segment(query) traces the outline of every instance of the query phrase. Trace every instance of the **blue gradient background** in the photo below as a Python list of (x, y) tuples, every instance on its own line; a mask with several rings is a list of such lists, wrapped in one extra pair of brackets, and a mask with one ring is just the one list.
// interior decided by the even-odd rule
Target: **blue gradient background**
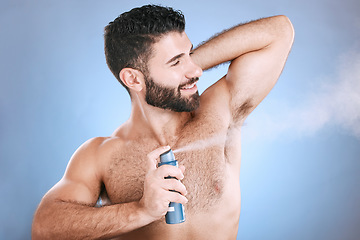
[[(243, 153), (241, 174), (242, 206), (238, 238), (243, 240), (322, 239), (360, 239), (360, 95), (360, 2), (356, 0), (318, 0), (230, 1), (184, 1), (153, 1), (171, 6), (184, 12), (187, 22), (187, 33), (195, 46), (213, 34), (238, 23), (271, 15), (286, 14), (292, 21), (296, 31), (296, 40), (284, 71), (278, 83), (270, 94), (249, 117), (243, 129)], [(31, 223), (34, 211), (41, 198), (61, 177), (72, 154), (83, 142), (92, 137), (109, 135), (120, 124), (128, 118), (130, 111), (129, 97), (107, 68), (103, 52), (103, 27), (124, 11), (149, 2), (145, 1), (17, 1), (1, 0), (0, 7), (0, 188), (2, 196), (0, 202), (0, 239), (30, 239)], [(226, 65), (203, 74), (199, 89), (202, 91), (226, 72)]]

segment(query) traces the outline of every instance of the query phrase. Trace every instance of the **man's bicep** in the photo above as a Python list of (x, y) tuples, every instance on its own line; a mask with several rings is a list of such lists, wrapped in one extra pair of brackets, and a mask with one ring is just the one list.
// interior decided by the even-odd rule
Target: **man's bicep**
[(229, 90), (224, 76), (219, 80), (205, 90), (201, 96), (201, 100), (200, 109), (200, 114), (208, 116), (212, 116), (214, 120), (212, 121), (217, 121), (218, 127), (222, 126), (227, 128), (230, 123), (231, 119), (231, 114), (229, 106), (230, 99)]
[(44, 199), (47, 199), (51, 201), (69, 202), (74, 203), (78, 203), (93, 206), (95, 205), (97, 200), (100, 193), (100, 189), (94, 188), (89, 188), (88, 185), (83, 182), (79, 181), (75, 181), (64, 177), (45, 195)]
[(101, 181), (99, 171), (98, 173), (99, 169), (96, 165), (96, 161), (93, 146), (95, 144), (91, 143), (86, 143), (78, 149), (72, 157), (68, 165), (64, 175), (62, 179), (49, 191), (47, 195), (51, 196), (52, 199), (61, 201), (70, 202), (77, 202), (89, 205), (94, 205), (98, 199), (101, 189)]

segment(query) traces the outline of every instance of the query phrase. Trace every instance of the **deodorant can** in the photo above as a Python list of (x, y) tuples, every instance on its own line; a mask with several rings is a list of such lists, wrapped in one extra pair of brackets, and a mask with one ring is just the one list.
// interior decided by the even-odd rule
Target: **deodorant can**
[[(165, 215), (165, 219), (167, 224), (176, 224), (184, 222), (185, 220), (184, 206), (180, 203), (170, 202), (169, 204), (169, 208), (167, 214)], [(173, 151), (171, 149), (166, 152), (160, 155), (160, 161), (159, 166), (165, 165), (165, 164), (174, 166), (178, 167), (178, 162), (175, 158)], [(166, 179), (173, 178), (175, 177), (168, 176), (170, 177), (166, 177)]]

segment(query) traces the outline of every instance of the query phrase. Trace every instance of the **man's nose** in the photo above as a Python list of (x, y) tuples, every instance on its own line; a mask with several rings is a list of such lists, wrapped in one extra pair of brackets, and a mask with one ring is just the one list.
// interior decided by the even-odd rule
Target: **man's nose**
[(203, 72), (200, 66), (198, 65), (190, 58), (190, 59), (187, 72), (186, 73), (186, 77), (189, 79), (195, 78), (199, 78), (202, 74)]

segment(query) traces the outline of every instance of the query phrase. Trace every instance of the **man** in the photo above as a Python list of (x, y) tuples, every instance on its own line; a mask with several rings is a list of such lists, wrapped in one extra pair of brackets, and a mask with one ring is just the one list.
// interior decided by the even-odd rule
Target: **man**
[[(270, 91), (276, 82), (283, 68), (293, 41), (293, 29), (289, 20), (284, 16), (266, 18), (236, 26), (216, 36), (194, 49), (184, 30), (185, 22), (182, 14), (170, 8), (148, 5), (122, 14), (105, 28), (105, 52), (108, 65), (115, 76), (130, 94), (132, 104), (131, 117), (110, 136), (91, 139), (82, 145), (71, 158), (64, 176), (43, 198), (35, 214), (32, 231), (33, 239), (96, 239), (101, 238), (136, 239), (236, 239), (240, 212), (240, 129), (245, 119)], [(199, 96), (196, 84), (203, 71), (227, 61), (231, 61), (227, 74)], [(180, 168), (165, 165), (157, 167), (158, 156), (170, 148), (174, 150), (212, 138), (212, 144), (204, 148), (175, 152)], [(168, 209), (169, 202), (184, 203), (186, 218), (184, 223), (171, 225), (165, 223), (164, 216)], [(103, 207), (96, 207), (100, 195), (103, 201)], [(165, 179), (168, 175), (178, 179)]]

